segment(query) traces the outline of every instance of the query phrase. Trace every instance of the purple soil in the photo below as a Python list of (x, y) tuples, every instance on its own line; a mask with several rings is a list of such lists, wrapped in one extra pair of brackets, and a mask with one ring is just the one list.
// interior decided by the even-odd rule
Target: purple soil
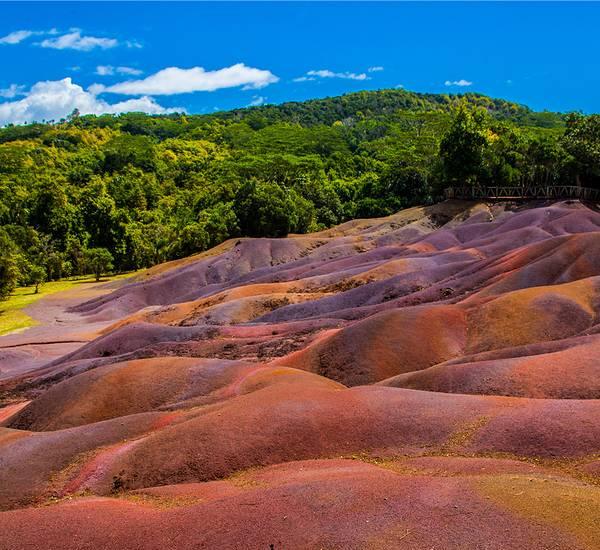
[(578, 202), (513, 205), (451, 201), (431, 207), (408, 209), (387, 218), (353, 221), (313, 235), (229, 241), (209, 252), (154, 268), (134, 281), (84, 300), (82, 294), (58, 295), (36, 306), (40, 326), (0, 338), (0, 420), (0, 509), (0, 548), (270, 548), (597, 548), (600, 542), (594, 519), (600, 511), (598, 452), (600, 448), (600, 212)]

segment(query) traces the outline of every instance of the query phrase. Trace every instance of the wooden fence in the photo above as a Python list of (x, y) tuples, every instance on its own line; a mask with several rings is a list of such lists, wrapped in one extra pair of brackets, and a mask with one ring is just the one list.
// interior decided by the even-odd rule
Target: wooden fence
[(535, 185), (527, 186), (478, 186), (450, 187), (445, 189), (445, 198), (450, 199), (475, 200), (482, 199), (505, 200), (542, 199), (579, 199), (587, 201), (600, 201), (600, 189), (566, 185), (543, 186)]

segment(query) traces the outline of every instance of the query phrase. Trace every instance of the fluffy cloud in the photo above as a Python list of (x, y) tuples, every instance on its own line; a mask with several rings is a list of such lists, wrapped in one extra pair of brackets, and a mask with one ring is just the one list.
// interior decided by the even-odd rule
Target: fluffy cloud
[(21, 30), (12, 32), (5, 36), (0, 38), (0, 44), (11, 45), (18, 44), (23, 41), (35, 34), (34, 31), (26, 30)]
[(114, 67), (112, 66), (108, 66), (100, 65), (96, 67), (96, 69), (95, 74), (101, 76), (107, 76), (114, 75)]
[(262, 105), (266, 102), (267, 98), (263, 96), (253, 96), (252, 100), (248, 105), (249, 107)]
[(446, 85), (444, 86), (451, 86), (466, 87), (470, 86), (474, 83), (473, 82), (463, 79), (459, 79), (461, 80), (449, 81), (451, 80), (446, 80), (444, 84)]
[(10, 99), (18, 96), (25, 95), (24, 91), (25, 87), (20, 85), (15, 84), (11, 84), (8, 88), (0, 89), (0, 97), (6, 98)]
[(117, 113), (133, 111), (140, 111), (152, 114), (157, 114), (175, 111), (182, 111), (182, 109), (165, 109), (151, 98), (146, 96), (119, 102), (112, 104), (100, 99), (93, 93), (72, 82), (71, 78), (55, 81), (45, 81), (36, 83), (22, 99), (13, 101), (0, 102), (0, 124), (16, 123), (17, 124), (34, 121), (51, 120), (57, 120), (65, 117), (76, 108), (83, 114), (90, 114)]
[(125, 66), (114, 67), (110, 65), (100, 65), (96, 67), (95, 74), (102, 76), (109, 76), (117, 74), (124, 75), (131, 75), (136, 76), (142, 74), (141, 70)]
[(279, 80), (277, 76), (266, 70), (249, 67), (241, 62), (232, 66), (212, 71), (207, 71), (201, 67), (195, 67), (188, 69), (173, 67), (166, 68), (144, 79), (122, 82), (106, 88), (104, 91), (127, 95), (169, 95), (202, 91), (210, 91), (241, 86), (245, 89), (260, 89)]
[(380, 72), (384, 70), (384, 67), (382, 66), (372, 66), (367, 69), (367, 72), (371, 73), (376, 72)]
[(325, 69), (321, 70), (313, 70), (309, 71), (303, 76), (293, 79), (296, 82), (300, 82), (313, 81), (319, 78), (335, 78), (355, 80), (361, 81), (370, 79), (369, 78), (366, 73), (340, 72), (334, 72), (330, 70)]
[(81, 51), (89, 51), (96, 48), (105, 49), (115, 48), (118, 44), (117, 39), (89, 36), (82, 35), (80, 30), (73, 30), (73, 31), (54, 38), (49, 38), (42, 41), (39, 45), (44, 48), (48, 48), (60, 50), (71, 49)]

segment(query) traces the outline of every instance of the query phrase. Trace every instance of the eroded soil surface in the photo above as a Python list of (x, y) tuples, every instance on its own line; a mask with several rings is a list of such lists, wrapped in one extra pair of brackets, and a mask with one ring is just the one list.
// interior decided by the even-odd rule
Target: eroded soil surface
[(0, 338), (0, 542), (0, 549), (97, 548), (252, 548), (563, 549), (600, 548), (600, 212), (578, 202), (513, 205), (449, 201), (432, 207), (407, 209), (385, 219), (356, 220), (319, 233), (278, 239), (232, 239), (209, 252), (154, 268), (131, 283), (99, 288), (93, 293), (57, 294), (36, 304), (40, 326)]

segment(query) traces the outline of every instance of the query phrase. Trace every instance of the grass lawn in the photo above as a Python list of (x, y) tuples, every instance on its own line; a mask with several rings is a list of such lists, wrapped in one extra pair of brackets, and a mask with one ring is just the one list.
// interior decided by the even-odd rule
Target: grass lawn
[[(95, 282), (95, 278), (91, 275), (90, 277), (65, 279), (46, 283), (40, 286), (38, 294), (34, 294), (34, 286), (22, 287), (17, 288), (6, 301), (0, 301), (0, 335), (17, 330), (26, 328), (39, 323), (21, 310), (44, 296), (69, 289), (83, 282)], [(103, 283), (133, 276), (136, 273), (127, 273), (109, 277), (103, 277), (101, 281)]]

